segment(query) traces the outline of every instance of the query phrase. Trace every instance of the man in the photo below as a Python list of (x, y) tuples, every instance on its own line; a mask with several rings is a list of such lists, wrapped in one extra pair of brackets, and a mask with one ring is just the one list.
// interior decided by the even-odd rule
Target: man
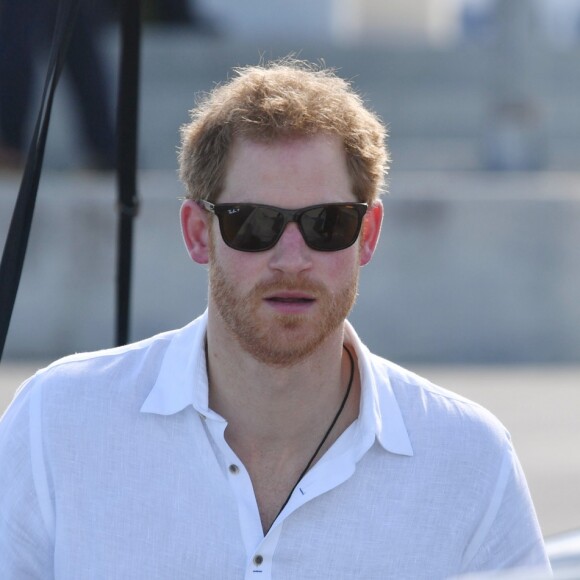
[(370, 353), (346, 319), (356, 297), (359, 268), (370, 261), (378, 241), (383, 211), (379, 195), (387, 162), (384, 127), (343, 80), (329, 71), (288, 60), (244, 69), (200, 103), (182, 133), (181, 176), (189, 192), (180, 214), (186, 248), (194, 262), (209, 265), (208, 310), (185, 328), (121, 348), (69, 357), (44, 369), (23, 385), (0, 427), (0, 576), (10, 578), (275, 578), (439, 579), (481, 570), (526, 566), (549, 570), (538, 525), (525, 480), (505, 429), (482, 408)]

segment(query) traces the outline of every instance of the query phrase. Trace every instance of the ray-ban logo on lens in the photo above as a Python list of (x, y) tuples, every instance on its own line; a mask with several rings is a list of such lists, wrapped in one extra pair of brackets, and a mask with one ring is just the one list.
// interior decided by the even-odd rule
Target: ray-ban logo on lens
[(234, 214), (239, 213), (240, 209), (238, 208), (231, 208), (233, 209), (228, 209), (228, 214), (230, 215)]

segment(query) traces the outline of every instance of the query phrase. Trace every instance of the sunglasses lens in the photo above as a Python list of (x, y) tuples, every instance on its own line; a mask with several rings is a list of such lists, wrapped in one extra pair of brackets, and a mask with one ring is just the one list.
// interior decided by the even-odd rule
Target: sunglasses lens
[(306, 242), (311, 248), (321, 251), (335, 251), (347, 248), (354, 243), (359, 233), (362, 217), (355, 206), (328, 205), (308, 210), (301, 215), (300, 224)]
[(233, 206), (229, 206), (219, 215), (220, 229), (224, 242), (232, 248), (244, 251), (259, 251), (267, 249), (274, 244), (284, 224), (284, 218), (276, 209), (262, 206), (254, 206), (250, 204), (241, 204)]
[[(236, 250), (254, 252), (270, 249), (276, 244), (289, 220), (294, 216), (293, 210), (281, 210), (270, 206), (247, 204), (224, 204), (216, 207), (222, 237), (225, 243)], [(297, 219), (305, 241), (310, 248), (320, 251), (335, 251), (347, 248), (354, 243), (358, 235), (365, 209), (354, 205), (344, 204), (327, 204), (306, 209), (297, 213)]]

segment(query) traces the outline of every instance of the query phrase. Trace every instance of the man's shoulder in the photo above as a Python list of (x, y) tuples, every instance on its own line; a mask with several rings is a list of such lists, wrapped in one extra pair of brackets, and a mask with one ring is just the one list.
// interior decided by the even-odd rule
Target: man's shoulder
[(177, 331), (172, 330), (135, 342), (126, 345), (89, 352), (76, 353), (60, 358), (38, 371), (32, 378), (45, 382), (60, 380), (75, 379), (81, 376), (87, 379), (94, 377), (102, 378), (109, 374), (123, 372), (128, 373), (134, 367), (153, 359), (161, 358)]
[(422, 433), (427, 437), (431, 437), (435, 434), (450, 441), (453, 437), (460, 437), (464, 439), (494, 442), (503, 448), (510, 434), (496, 416), (480, 404), (457, 393), (436, 384), (414, 372), (376, 355), (371, 355), (371, 360), (374, 370), (378, 388), (390, 388), (396, 398), (409, 433)]
[(175, 337), (185, 333), (198, 323), (197, 319), (183, 328), (164, 332), (142, 340), (122, 346), (90, 352), (72, 354), (57, 360), (46, 367), (39, 370), (20, 387), (16, 397), (41, 396), (44, 408), (49, 409), (65, 406), (69, 410), (77, 404), (85, 406), (98, 401), (113, 401), (120, 406), (125, 401), (133, 406), (147, 396), (158, 375), (168, 349)]

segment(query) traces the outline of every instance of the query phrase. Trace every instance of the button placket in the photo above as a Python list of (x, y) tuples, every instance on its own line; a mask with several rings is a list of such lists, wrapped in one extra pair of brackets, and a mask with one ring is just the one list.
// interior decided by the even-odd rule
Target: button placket
[[(278, 534), (274, 534), (275, 539), (272, 545), (272, 540), (263, 545), (264, 537), (258, 509), (250, 476), (243, 464), (226, 442), (224, 435), (226, 423), (208, 420), (206, 423), (207, 429), (221, 455), (220, 462), (238, 506), (238, 514), (241, 534), (248, 558), (245, 578), (256, 578), (257, 573), (264, 580), (271, 576), (271, 554), (276, 545)], [(254, 557), (259, 555), (263, 559), (258, 567), (254, 562)]]
[(282, 525), (275, 525), (269, 531), (262, 541), (255, 545), (253, 551), (248, 554), (249, 558), (247, 564), (245, 580), (254, 579), (258, 577), (263, 580), (271, 578), (274, 555), (281, 535)]

